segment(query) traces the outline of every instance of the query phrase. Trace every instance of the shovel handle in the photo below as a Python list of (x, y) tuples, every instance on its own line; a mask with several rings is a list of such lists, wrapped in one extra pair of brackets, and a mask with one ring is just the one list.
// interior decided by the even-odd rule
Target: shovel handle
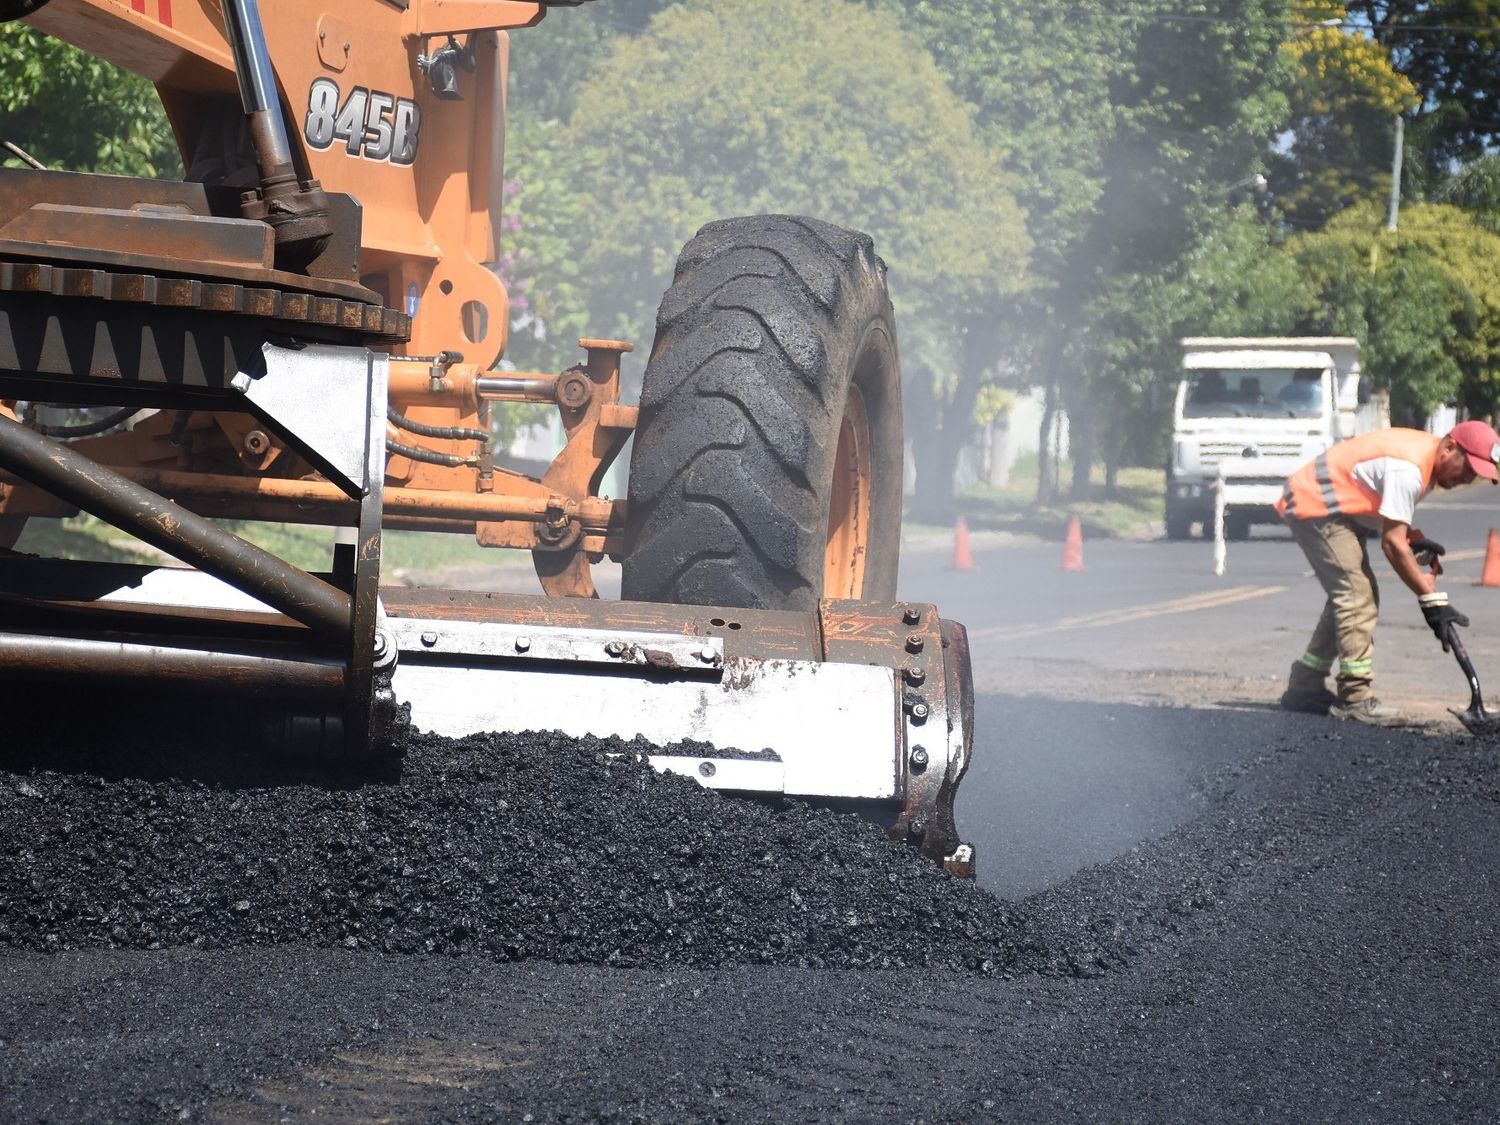
[(1456, 660), (1467, 679), (1471, 690), (1470, 711), (1478, 714), (1483, 713), (1483, 704), (1481, 688), (1473, 665), (1459, 637), (1457, 627), (1450, 621), (1445, 627), (1445, 640), (1452, 650)]

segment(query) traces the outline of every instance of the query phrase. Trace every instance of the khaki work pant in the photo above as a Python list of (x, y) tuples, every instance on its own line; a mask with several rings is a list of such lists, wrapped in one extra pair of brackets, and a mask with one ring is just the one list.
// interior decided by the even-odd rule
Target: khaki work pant
[(1373, 636), (1378, 616), (1379, 594), (1366, 547), (1367, 532), (1348, 517), (1333, 516), (1319, 519), (1287, 520), (1294, 538), (1303, 551), (1328, 597), (1305, 654), (1293, 667), (1289, 688), (1295, 692), (1321, 689), (1324, 679), (1337, 666), (1337, 693), (1341, 704), (1353, 704), (1373, 697)]

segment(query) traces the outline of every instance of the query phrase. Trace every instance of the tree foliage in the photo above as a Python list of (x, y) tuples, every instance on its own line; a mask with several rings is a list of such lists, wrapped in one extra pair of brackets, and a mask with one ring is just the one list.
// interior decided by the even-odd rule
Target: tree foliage
[[(1402, 208), (1399, 229), (1386, 235), (1397, 247), (1410, 246), (1429, 256), (1441, 271), (1458, 288), (1464, 307), (1455, 310), (1455, 333), (1445, 348), (1463, 373), (1459, 397), (1472, 414), (1490, 414), (1500, 405), (1500, 239), (1457, 207), (1438, 205), (1415, 205)], [(1390, 295), (1392, 305), (1411, 299), (1409, 285), (1393, 285)], [(1451, 396), (1452, 392), (1442, 398), (1431, 400), (1434, 404)]]
[(501, 254), (496, 264), (510, 299), (510, 329), (505, 358), (518, 369), (558, 370), (579, 360), (578, 339), (590, 334), (590, 318), (578, 264), (578, 232), (584, 221), (573, 151), (559, 142), (560, 122), (535, 119), (531, 113), (512, 113), (507, 130), (507, 177), (503, 189), (503, 210), (497, 234)]
[(565, 141), (589, 159), (589, 271), (595, 278), (593, 308), (612, 312), (605, 325), (642, 331), (670, 277), (677, 250), (702, 223), (728, 214), (799, 212), (868, 231), (891, 268), (892, 287), (905, 313), (931, 317), (983, 312), (1024, 285), (1028, 245), (1020, 212), (1007, 189), (1009, 178), (997, 154), (974, 136), (967, 107), (948, 90), (934, 64), (904, 38), (896, 21), (839, 0), (767, 0), (753, 5), (684, 4), (662, 12), (646, 35), (604, 61), (583, 88)]
[(567, 121), (571, 116), (579, 90), (593, 66), (619, 43), (626, 43), (644, 33), (652, 17), (677, 0), (598, 0), (577, 8), (552, 8), (537, 27), (515, 32), (512, 37), (511, 108), (537, 120)]
[(1419, 108), (1416, 115), (1426, 123), (1425, 144), (1413, 154), (1428, 169), (1430, 181), (1439, 183), (1454, 162), (1475, 158), (1492, 148), (1500, 137), (1500, 115), (1496, 114), (1495, 91), (1500, 88), (1500, 20), (1494, 0), (1349, 0), (1349, 12), (1391, 56), (1397, 69), (1414, 84)]
[(1421, 205), (1404, 209), (1399, 231), (1385, 231), (1381, 209), (1372, 205), (1343, 212), (1323, 230), (1293, 238), (1287, 248), (1314, 285), (1318, 298), (1300, 326), (1305, 331), (1354, 335), (1363, 342), (1366, 370), (1391, 391), (1393, 418), (1421, 423), (1436, 405), (1457, 399), (1474, 414), (1492, 413), (1500, 399), (1500, 240), (1455, 206)]
[(1500, 234), (1500, 156), (1487, 155), (1468, 162), (1460, 168), (1432, 194), (1435, 202), (1452, 204), (1469, 213), (1476, 223), (1493, 234)]
[(870, 233), (888, 267), (898, 317), (920, 481), (951, 479), (952, 459), (968, 433), (981, 372), (993, 355), (997, 312), (1026, 288), (1030, 243), (1002, 156), (975, 131), (970, 108), (952, 92), (935, 63), (892, 14), (842, 0), (767, 0), (752, 5), (691, 1), (662, 10), (643, 34), (602, 62), (582, 88), (565, 141), (588, 162), (583, 270), (602, 332), (643, 340), (680, 248), (703, 223), (721, 216), (772, 212), (806, 214)]
[(1068, 248), (1084, 231), (1104, 185), (1104, 143), (1116, 127), (1116, 110), (1110, 96), (1111, 85), (1128, 73), (1134, 27), (1126, 10), (1108, 0), (1084, 0), (1065, 6), (1038, 5), (1031, 0), (884, 0), (931, 52), (956, 92), (976, 107), (976, 123), (995, 145), (1006, 150), (1018, 200), (1026, 211), (1028, 230), (1036, 245), (1035, 268), (1042, 278), (1057, 276)]
[(1107, 472), (1121, 464), (1159, 464), (1165, 456), (1167, 436), (1160, 411), (1161, 390), (1175, 378), (1180, 361), (1179, 340), (1188, 335), (1290, 335), (1314, 297), (1295, 261), (1276, 250), (1276, 229), (1264, 223), (1251, 203), (1220, 212), (1215, 222), (1199, 229), (1197, 238), (1167, 269), (1112, 278), (1104, 290), (1097, 330), (1100, 367), (1111, 374), (1103, 383), (1110, 397), (1101, 436)]
[(1389, 190), (1394, 117), (1415, 108), (1420, 99), (1413, 83), (1396, 69), (1389, 51), (1351, 21), (1345, 5), (1317, 0), (1296, 0), (1283, 50), (1291, 65), (1288, 112), (1282, 141), (1271, 158), (1271, 184), (1284, 219), (1301, 228), (1316, 228), (1344, 208), (1376, 198)]
[[(20, 146), (43, 164), (57, 169), (167, 178), (181, 176), (181, 162), (161, 104), (150, 83), (23, 24), (14, 22), (0, 25), (0, 138)], [(7, 166), (21, 166), (21, 161), (5, 153)]]
[(1140, 351), (1120, 335), (1123, 323), (1117, 306), (1150, 279), (1171, 274), (1227, 204), (1234, 188), (1246, 182), (1269, 137), (1284, 116), (1281, 45), (1285, 6), (1280, 0), (1248, 4), (1224, 2), (1194, 5), (1201, 19), (1175, 19), (1169, 4), (1144, 5), (1126, 75), (1112, 83), (1111, 96), (1118, 121), (1104, 148), (1105, 185), (1088, 227), (1069, 252), (1060, 287), (1057, 322), (1064, 329), (1056, 350), (1067, 377), (1061, 388), (1072, 426), (1073, 496), (1085, 496), (1097, 447), (1102, 442), (1111, 481), (1123, 443), (1124, 413), (1134, 405), (1125, 388), (1146, 376), (1141, 369), (1123, 364), (1121, 356)]

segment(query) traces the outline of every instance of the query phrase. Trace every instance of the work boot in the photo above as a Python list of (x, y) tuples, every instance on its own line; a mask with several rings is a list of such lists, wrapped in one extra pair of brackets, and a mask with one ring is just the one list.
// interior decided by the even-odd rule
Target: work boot
[(1349, 704), (1337, 703), (1330, 707), (1328, 713), (1332, 717), (1343, 720), (1351, 720), (1378, 727), (1392, 728), (1406, 726), (1409, 721), (1405, 714), (1394, 708), (1383, 704), (1373, 697)]
[(1336, 695), (1325, 687), (1319, 685), (1312, 687), (1288, 687), (1280, 697), (1279, 704), (1283, 709), (1326, 716), (1338, 701)]

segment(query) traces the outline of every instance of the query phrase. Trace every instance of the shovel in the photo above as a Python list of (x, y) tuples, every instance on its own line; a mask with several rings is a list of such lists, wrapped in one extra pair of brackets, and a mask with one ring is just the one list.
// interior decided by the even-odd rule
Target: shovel
[(1467, 710), (1448, 709), (1470, 732), (1479, 735), (1491, 735), (1500, 733), (1500, 713), (1487, 712), (1484, 706), (1481, 689), (1474, 667), (1459, 637), (1455, 626), (1450, 622), (1446, 628), (1446, 640), (1468, 681), (1471, 692), (1471, 700)]

